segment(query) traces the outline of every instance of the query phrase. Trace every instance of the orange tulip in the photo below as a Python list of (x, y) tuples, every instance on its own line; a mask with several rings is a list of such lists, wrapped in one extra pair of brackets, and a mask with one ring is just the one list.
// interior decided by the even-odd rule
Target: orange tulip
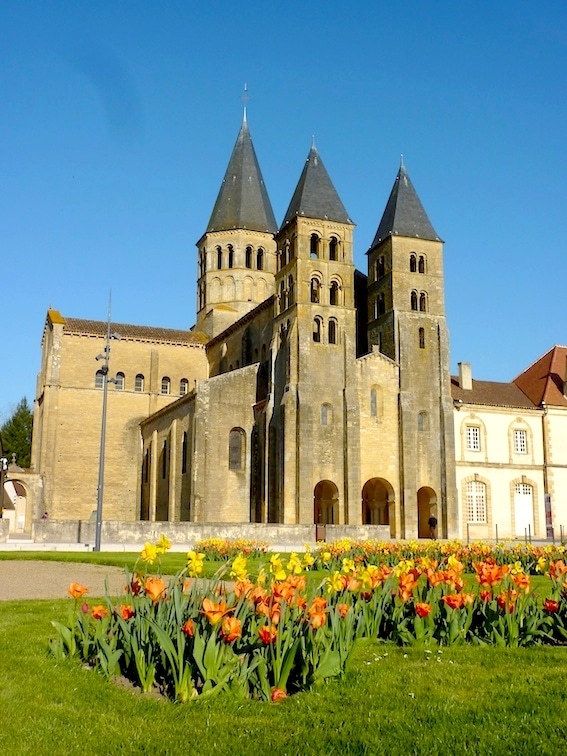
[(203, 598), (203, 608), (202, 612), (212, 625), (217, 624), (222, 620), (223, 616), (233, 610), (229, 610), (225, 601), (223, 600), (218, 603), (215, 603), (208, 598)]
[(337, 604), (337, 611), (339, 615), (342, 619), (344, 619), (348, 613), (350, 609), (350, 605), (345, 603), (341, 603)]
[(567, 574), (567, 566), (563, 560), (558, 560), (555, 562), (551, 562), (549, 566), (549, 576), (553, 578), (558, 578), (563, 575)]
[(77, 599), (81, 597), (88, 592), (88, 588), (82, 584), (76, 583), (71, 583), (68, 591), (69, 595), (75, 599)]
[(285, 699), (287, 697), (287, 693), (283, 690), (279, 688), (273, 688), (271, 692), (271, 701), (274, 702), (278, 702)]
[(161, 578), (151, 576), (146, 579), (144, 587), (145, 594), (155, 603), (157, 603), (164, 593), (167, 587), (166, 582)]
[(108, 614), (107, 608), (103, 605), (97, 605), (92, 608), (91, 612), (91, 616), (95, 619), (101, 619), (105, 618)]
[(521, 590), (523, 590), (526, 594), (529, 593), (530, 587), (530, 577), (524, 573), (518, 573), (512, 577), (513, 581), (517, 587)]
[(274, 626), (265, 625), (258, 630), (258, 635), (263, 644), (267, 645), (272, 644), (276, 641), (277, 635), (277, 628)]
[(181, 627), (181, 631), (188, 637), (194, 637), (194, 623), (192, 619), (188, 619)]
[(550, 614), (557, 613), (559, 610), (559, 602), (548, 598), (549, 599), (545, 599), (543, 609), (544, 607), (544, 611)]
[(134, 615), (134, 609), (132, 605), (126, 604), (120, 604), (120, 615), (122, 619), (127, 620), (131, 619)]
[(445, 604), (453, 609), (457, 609), (463, 607), (463, 598), (461, 594), (452, 594), (441, 597)]
[(226, 642), (231, 643), (242, 636), (242, 627), (241, 622), (239, 619), (232, 617), (225, 617), (222, 624), (221, 632)]
[(310, 613), (310, 623), (311, 629), (315, 630), (320, 628), (324, 626), (326, 622), (327, 616), (326, 612), (322, 611), (323, 612), (318, 612)]
[(431, 611), (431, 607), (428, 603), (418, 602), (415, 606), (416, 613), (419, 617), (424, 618), (430, 615)]
[(235, 597), (238, 599), (244, 596), (250, 596), (254, 589), (254, 584), (248, 579), (243, 579), (235, 581), (234, 589)]

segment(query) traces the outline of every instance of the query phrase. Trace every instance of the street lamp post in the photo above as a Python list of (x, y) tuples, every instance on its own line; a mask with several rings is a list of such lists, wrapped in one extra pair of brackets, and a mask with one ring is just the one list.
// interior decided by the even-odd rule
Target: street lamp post
[(104, 348), (104, 352), (96, 357), (96, 360), (102, 360), (103, 364), (100, 370), (103, 377), (103, 395), (99, 463), (96, 516), (95, 539), (94, 552), (100, 552), (101, 548), (102, 514), (103, 506), (104, 471), (105, 461), (105, 447), (107, 407), (108, 383), (116, 383), (115, 379), (109, 379), (108, 376), (110, 352), (110, 340), (121, 338), (118, 334), (110, 332), (110, 305), (107, 323), (106, 343)]

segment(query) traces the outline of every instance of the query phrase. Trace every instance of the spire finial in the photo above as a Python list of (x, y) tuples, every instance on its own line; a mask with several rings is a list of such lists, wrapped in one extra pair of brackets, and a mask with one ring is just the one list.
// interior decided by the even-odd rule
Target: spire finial
[(405, 169), (404, 160), (403, 154), (400, 154), (400, 169)]
[(242, 97), (242, 101), (244, 104), (243, 123), (247, 123), (247, 103), (249, 99), (247, 83), (244, 83), (244, 87)]
[(311, 149), (316, 149), (315, 138), (314, 134), (313, 136), (312, 134), (312, 140)]

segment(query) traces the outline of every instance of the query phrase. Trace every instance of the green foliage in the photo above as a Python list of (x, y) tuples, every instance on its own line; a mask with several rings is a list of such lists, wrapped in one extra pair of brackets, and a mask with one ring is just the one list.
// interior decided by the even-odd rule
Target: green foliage
[(29, 468), (31, 463), (31, 452), (33, 417), (33, 413), (29, 406), (25, 396), (19, 403), (9, 419), (4, 422), (0, 428), (0, 435), (2, 442), (3, 453), (8, 459), (10, 463), (12, 459), (12, 454), (16, 454), (16, 463), (23, 468)]

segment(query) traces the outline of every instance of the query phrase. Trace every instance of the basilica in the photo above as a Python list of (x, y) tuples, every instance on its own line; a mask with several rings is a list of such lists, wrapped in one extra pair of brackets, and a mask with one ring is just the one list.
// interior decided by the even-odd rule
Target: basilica
[[(276, 222), (245, 116), (210, 217), (196, 248), (197, 315), (190, 331), (70, 318), (51, 308), (45, 322), (35, 405), (31, 474), (41, 481), (20, 520), (25, 530), (43, 511), (57, 521), (89, 520), (96, 504), (102, 397), (107, 398), (104, 491), (105, 519), (120, 522), (252, 523), (382, 525), (391, 538), (416, 538), (429, 536), (428, 519), (437, 518), (439, 537), (484, 538), (546, 537), (567, 523), (567, 450), (566, 347), (554, 347), (510, 384), (473, 380), (471, 365), (460, 362), (458, 375), (451, 377), (444, 297), (443, 243), (426, 212), (403, 164), (399, 168), (367, 255), (366, 271), (354, 268), (353, 223), (315, 145), (311, 146), (282, 222)], [(101, 354), (106, 357), (107, 371), (94, 361)]]

